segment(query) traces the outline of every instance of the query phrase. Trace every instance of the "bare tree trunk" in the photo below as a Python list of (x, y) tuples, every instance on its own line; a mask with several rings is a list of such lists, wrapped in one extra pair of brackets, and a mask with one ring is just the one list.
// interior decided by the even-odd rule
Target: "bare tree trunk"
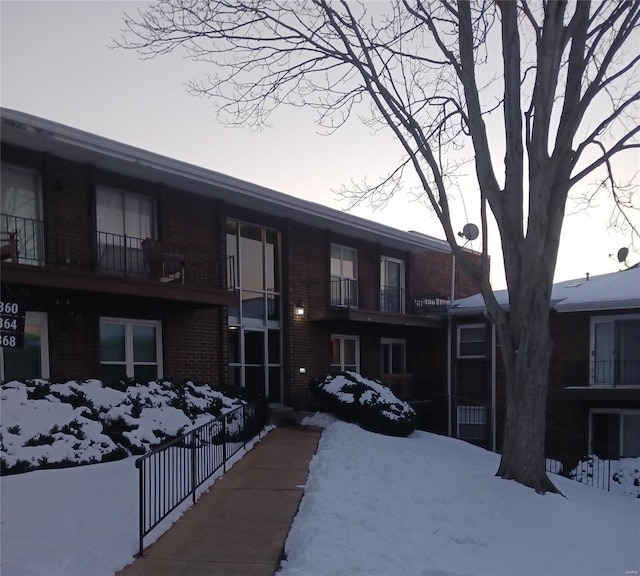
[(505, 479), (512, 479), (534, 489), (539, 493), (552, 492), (559, 492), (545, 472), (545, 446), (546, 404), (549, 362), (551, 350), (549, 331), (549, 314), (548, 301), (542, 291), (536, 291), (531, 304), (522, 314), (515, 313), (508, 323), (508, 333), (502, 336), (511, 339), (511, 346), (502, 347), (508, 350), (512, 349), (513, 353), (504, 357), (507, 382), (507, 396), (511, 398), (507, 403), (507, 408), (501, 461), (497, 475)]

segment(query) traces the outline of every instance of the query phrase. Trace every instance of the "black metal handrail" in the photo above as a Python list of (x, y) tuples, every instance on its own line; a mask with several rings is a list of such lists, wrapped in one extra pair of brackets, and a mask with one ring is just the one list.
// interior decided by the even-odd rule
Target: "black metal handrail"
[(149, 238), (139, 238), (130, 236), (97, 231), (96, 236), (96, 269), (103, 273), (143, 279), (144, 278), (166, 283), (179, 283), (210, 288), (226, 288), (233, 291), (236, 287), (233, 256), (217, 258), (206, 250), (177, 246)]
[(333, 276), (332, 275), (330, 284), (331, 294), (331, 306), (354, 308), (358, 308), (358, 280), (351, 278), (341, 278)]
[(196, 489), (221, 468), (225, 473), (228, 460), (246, 446), (247, 442), (254, 438), (268, 422), (268, 401), (262, 398), (245, 404), (179, 436), (138, 458), (134, 463), (139, 472), (139, 556), (143, 555), (145, 537), (163, 520), (190, 496), (196, 503)]
[(422, 297), (417, 297), (413, 299), (412, 313), (416, 315), (440, 319), (443, 319), (447, 317), (450, 301), (449, 299), (437, 296), (424, 296)]
[(404, 314), (406, 310), (405, 289), (397, 287), (387, 286), (380, 286), (380, 311), (399, 314)]
[(609, 386), (613, 387), (620, 386), (640, 386), (640, 360), (624, 360), (617, 359), (608, 361), (592, 361), (590, 364), (590, 377), (589, 384), (592, 386)]
[(35, 219), (27, 218), (5, 214), (0, 214), (0, 231), (3, 236), (2, 242), (4, 245), (5, 235), (8, 244), (10, 238), (15, 239), (16, 245), (15, 254), (11, 254), (11, 260), (15, 263), (34, 265), (42, 265), (44, 262), (44, 226), (42, 221)]

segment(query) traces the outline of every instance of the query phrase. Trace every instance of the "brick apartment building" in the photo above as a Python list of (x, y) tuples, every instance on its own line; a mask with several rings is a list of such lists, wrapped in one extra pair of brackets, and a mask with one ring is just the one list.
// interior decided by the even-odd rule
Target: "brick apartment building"
[[(547, 456), (567, 464), (567, 470), (571, 470), (577, 459), (592, 453), (603, 458), (640, 457), (640, 267), (637, 265), (627, 270), (553, 284), (550, 331), (553, 346), (549, 372), (549, 388), (547, 400)], [(504, 374), (493, 327), (483, 314), (485, 305), (480, 295), (456, 301), (450, 311), (452, 322), (452, 363), (451, 368), (452, 434), (495, 450), (500, 450), (505, 410)], [(507, 291), (498, 291), (495, 296), (504, 307), (508, 307)]]
[(2, 201), (0, 213), (2, 301), (18, 302), (26, 310), (24, 347), (4, 347), (0, 356), (1, 380), (43, 377), (56, 381), (99, 377), (106, 381), (127, 377), (142, 380), (157, 379), (206, 381), (217, 387), (238, 386), (268, 396), (273, 404), (303, 408), (314, 405), (307, 386), (309, 379), (333, 369), (351, 369), (386, 382), (405, 398), (446, 394), (447, 376), (446, 303), (453, 297), (462, 298), (475, 292), (457, 269), (452, 279), (452, 257), (446, 242), (417, 233), (400, 231), (205, 169), (154, 154), (26, 114), (4, 109), (1, 118)]

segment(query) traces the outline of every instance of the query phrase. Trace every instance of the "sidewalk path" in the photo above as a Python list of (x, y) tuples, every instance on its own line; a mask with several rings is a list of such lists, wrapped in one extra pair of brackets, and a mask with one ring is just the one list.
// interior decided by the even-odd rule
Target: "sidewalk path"
[(119, 572), (119, 576), (273, 576), (279, 565), (288, 533), (303, 493), (299, 486), (305, 484), (310, 460), (315, 453), (321, 433), (321, 429), (299, 426), (289, 426), (273, 430), (223, 476), (164, 534), (144, 551), (144, 555)]

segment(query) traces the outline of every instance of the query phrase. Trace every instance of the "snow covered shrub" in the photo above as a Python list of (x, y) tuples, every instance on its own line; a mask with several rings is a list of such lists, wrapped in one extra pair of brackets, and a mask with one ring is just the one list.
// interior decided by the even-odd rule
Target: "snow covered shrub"
[(51, 383), (44, 379), (23, 382), (13, 381), (1, 384), (2, 429), (0, 427), (0, 469), (4, 475), (37, 469), (69, 466), (116, 460), (132, 454), (140, 454), (177, 435), (241, 404), (240, 400), (227, 397), (207, 385), (188, 382), (177, 384), (161, 381), (138, 384), (130, 380), (104, 386), (99, 380), (73, 381), (61, 384)]
[(378, 381), (366, 378), (357, 373), (348, 371), (328, 374), (323, 378), (311, 380), (310, 387), (313, 394), (320, 400), (324, 402), (328, 409), (343, 419), (355, 422), (365, 429), (374, 432), (395, 436), (407, 436), (415, 430), (417, 421), (415, 412), (407, 403), (397, 398), (390, 390)]

